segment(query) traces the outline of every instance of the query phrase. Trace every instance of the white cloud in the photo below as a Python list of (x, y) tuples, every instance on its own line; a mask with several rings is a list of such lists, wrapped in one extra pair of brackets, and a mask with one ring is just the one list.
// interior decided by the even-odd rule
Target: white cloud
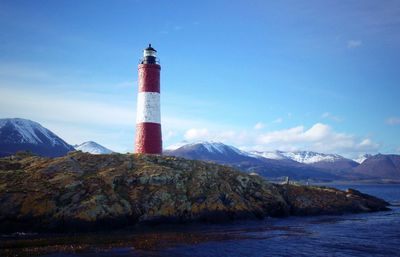
[(259, 130), (265, 127), (267, 125), (261, 122), (259, 122), (254, 125), (254, 129)]
[(258, 139), (259, 143), (266, 144), (274, 143), (279, 141), (284, 142), (296, 142), (298, 138), (299, 133), (303, 133), (304, 127), (302, 126), (298, 126), (288, 129), (281, 130), (270, 132), (263, 134), (259, 135)]
[(400, 124), (400, 117), (390, 117), (388, 118), (387, 118), (385, 122), (387, 123), (385, 124), (392, 125), (396, 125)]
[(377, 144), (373, 142), (372, 141), (371, 139), (368, 138), (364, 139), (357, 145), (362, 148), (365, 147), (377, 147)]
[(328, 153), (338, 153), (352, 158), (366, 152), (376, 152), (380, 146), (369, 138), (359, 138), (350, 134), (336, 132), (327, 124), (317, 123), (309, 128), (302, 126), (296, 126), (291, 128), (273, 131), (264, 133), (252, 130), (252, 132), (244, 131), (211, 131), (205, 128), (197, 129), (193, 128), (186, 131), (185, 135), (185, 139), (190, 141), (205, 140), (221, 141), (227, 144), (231, 144), (245, 150), (257, 150), (261, 151), (272, 150), (282, 150), (286, 151), (301, 150), (309, 150)]
[(264, 144), (285, 143), (298, 143), (313, 142), (317, 142), (324, 139), (332, 133), (330, 127), (321, 123), (317, 123), (307, 130), (305, 130), (304, 126), (299, 126), (288, 129), (280, 130), (266, 133), (262, 134), (258, 137), (259, 142)]
[(316, 123), (311, 128), (307, 129), (303, 126), (299, 126), (289, 129), (270, 132), (260, 135), (259, 139), (259, 143), (269, 149), (279, 149), (283, 150), (296, 148), (298, 149), (332, 153), (338, 153), (346, 155), (353, 155), (357, 153), (362, 153), (368, 151), (375, 151), (378, 149), (379, 145), (375, 143), (369, 138), (357, 138), (356, 136), (349, 134), (336, 132), (328, 125), (320, 123)]
[(347, 43), (347, 47), (351, 49), (352, 48), (357, 48), (361, 46), (362, 45), (362, 41), (360, 40), (349, 40)]
[(330, 127), (327, 125), (321, 123), (317, 123), (310, 128), (311, 129), (306, 130), (302, 136), (304, 136), (304, 140), (312, 142), (319, 141), (323, 140), (333, 134), (331, 127)]

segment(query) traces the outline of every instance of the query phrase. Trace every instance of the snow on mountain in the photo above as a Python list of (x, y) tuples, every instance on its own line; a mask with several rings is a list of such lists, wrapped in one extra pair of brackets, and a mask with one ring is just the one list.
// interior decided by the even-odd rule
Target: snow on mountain
[(354, 159), (354, 161), (360, 164), (362, 163), (367, 159), (373, 156), (370, 154), (362, 154), (364, 155), (360, 155), (358, 158)]
[(336, 154), (328, 154), (320, 153), (309, 151), (296, 151), (294, 152), (283, 152), (282, 154), (287, 157), (295, 161), (302, 163), (308, 164), (320, 162), (332, 162), (343, 159), (345, 158), (341, 156)]
[(7, 118), (5, 119), (0, 119), (0, 156), (4, 156), (11, 155), (19, 151), (30, 151), (33, 153), (44, 156), (50, 156), (52, 157), (65, 155), (65, 154), (74, 149), (74, 148), (52, 132), (38, 123), (30, 120), (18, 118)]
[(7, 127), (13, 127), (13, 131), (16, 135), (6, 137), (6, 135), (0, 134), (7, 142), (18, 143), (23, 143), (36, 144), (44, 143), (48, 140), (52, 146), (61, 145), (66, 146), (70, 146), (64, 141), (59, 139), (59, 137), (49, 130), (45, 128), (38, 123), (30, 120), (18, 118), (8, 118), (6, 119), (0, 119), (0, 130), (1, 130)]
[(289, 159), (300, 163), (309, 164), (320, 162), (333, 162), (338, 160), (345, 159), (341, 156), (336, 154), (329, 154), (319, 153), (308, 151), (296, 151), (292, 152), (276, 151), (267, 151), (263, 152), (253, 151), (251, 153), (265, 158), (279, 160), (285, 160)]
[(165, 149), (164, 154), (178, 156), (191, 159), (204, 160), (216, 161), (222, 163), (226, 163), (239, 160), (243, 161), (246, 160), (255, 159), (254, 155), (250, 153), (242, 151), (235, 147), (223, 144), (224, 143), (209, 141), (200, 141), (192, 143), (188, 143), (174, 150)]
[(113, 151), (95, 142), (91, 141), (87, 141), (79, 145), (74, 145), (74, 147), (75, 149), (80, 151), (89, 153), (94, 154), (109, 154), (113, 153)]
[(179, 143), (175, 145), (170, 146), (168, 150), (175, 150), (181, 148), (183, 148), (182, 149), (195, 147), (200, 148), (204, 148), (207, 152), (212, 153), (217, 153), (222, 154), (227, 153), (228, 150), (233, 151), (239, 154), (243, 154), (244, 152), (232, 146), (229, 146), (219, 142), (209, 141), (195, 141), (197, 142), (189, 143), (185, 142)]

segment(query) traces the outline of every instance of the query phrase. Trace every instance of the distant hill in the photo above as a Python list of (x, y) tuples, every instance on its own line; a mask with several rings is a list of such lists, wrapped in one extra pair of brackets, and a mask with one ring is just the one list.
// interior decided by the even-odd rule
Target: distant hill
[(320, 161), (313, 163), (308, 164), (313, 167), (318, 168), (332, 172), (336, 174), (338, 174), (346, 176), (353, 176), (354, 174), (353, 170), (360, 164), (352, 160), (342, 157), (343, 158), (336, 159), (333, 161)]
[(400, 155), (375, 155), (377, 156), (366, 155), (362, 156), (361, 165), (355, 161), (336, 154), (329, 154), (306, 151), (296, 151), (292, 152), (278, 151), (267, 151), (263, 152), (255, 151), (248, 152), (240, 150), (234, 147), (215, 142), (198, 142), (194, 143), (178, 144), (170, 149), (165, 151), (164, 154), (182, 157), (192, 159), (210, 161), (222, 164), (230, 165), (247, 172), (253, 172), (270, 179), (282, 179), (287, 176), (293, 179), (300, 180), (316, 180), (321, 181), (338, 180), (381, 179), (400, 179), (399, 164)]
[(336, 154), (328, 154), (320, 153), (309, 151), (295, 151), (291, 152), (279, 151), (271, 151), (261, 152), (253, 151), (255, 152), (250, 152), (259, 155), (266, 158), (275, 159), (290, 159), (297, 162), (302, 163), (308, 164), (320, 162), (333, 162), (340, 159), (344, 159), (345, 158), (341, 156)]
[(4, 119), (0, 119), (0, 156), (6, 156), (11, 155), (19, 151), (30, 151), (38, 155), (52, 157), (62, 156), (69, 152), (74, 150), (74, 148), (48, 129), (45, 128), (38, 123), (30, 120), (18, 118), (8, 118)]
[(192, 159), (210, 161), (222, 164), (233, 166), (247, 172), (254, 172), (262, 176), (269, 178), (282, 178), (288, 176), (294, 179), (302, 179), (331, 180), (340, 178), (336, 174), (332, 174), (321, 169), (310, 166), (293, 160), (289, 158), (276, 159), (266, 158), (261, 155), (254, 152), (246, 152), (219, 142), (198, 142), (196, 143), (186, 144), (174, 150), (168, 150), (164, 151), (164, 154)]
[(357, 167), (354, 170), (356, 173), (369, 176), (376, 178), (400, 179), (400, 155), (390, 155), (376, 154), (378, 155), (371, 156), (365, 160)]
[(353, 160), (351, 160), (337, 154), (330, 154), (320, 153), (309, 151), (294, 151), (292, 152), (278, 151), (256, 152), (250, 152), (265, 158), (280, 160), (290, 160), (305, 164), (309, 166), (322, 169), (327, 170), (336, 174), (342, 174), (352, 172), (353, 168), (357, 167), (359, 164)]
[(88, 141), (78, 145), (74, 145), (74, 147), (76, 150), (88, 153), (95, 154), (109, 154), (113, 153), (113, 151), (95, 142), (91, 141)]
[(216, 142), (200, 142), (196, 143), (191, 143), (181, 146), (174, 150), (167, 150), (163, 152), (168, 155), (172, 155), (186, 158), (191, 159), (213, 161), (224, 164), (229, 164), (238, 162), (253, 161), (258, 159), (254, 156), (246, 152), (240, 150), (232, 146), (229, 146), (222, 143)]

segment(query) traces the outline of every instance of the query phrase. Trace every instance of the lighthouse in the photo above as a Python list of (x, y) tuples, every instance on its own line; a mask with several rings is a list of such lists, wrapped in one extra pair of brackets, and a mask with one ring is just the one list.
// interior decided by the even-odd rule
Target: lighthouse
[(157, 52), (150, 44), (143, 52), (143, 58), (138, 66), (138, 88), (137, 107), (136, 128), (135, 151), (136, 153), (157, 154), (162, 154), (161, 116), (160, 113), (160, 73), (161, 67), (157, 59)]

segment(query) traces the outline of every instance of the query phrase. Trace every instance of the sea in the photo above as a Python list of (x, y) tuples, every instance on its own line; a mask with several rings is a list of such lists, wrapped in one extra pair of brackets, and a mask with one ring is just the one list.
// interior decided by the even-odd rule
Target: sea
[[(160, 226), (148, 229), (138, 229), (107, 233), (62, 236), (52, 235), (27, 235), (21, 234), (22, 240), (38, 240), (42, 243), (42, 247), (35, 247), (19, 248), (17, 252), (9, 251), (9, 256), (77, 257), (91, 257), (95, 256), (106, 257), (148, 256), (161, 257), (165, 256), (200, 257), (212, 256), (221, 257), (258, 256), (385, 256), (400, 256), (400, 184), (381, 185), (328, 185), (341, 189), (353, 188), (384, 199), (392, 204), (391, 211), (357, 214), (313, 216), (307, 217), (271, 218), (255, 221), (242, 221), (220, 224), (191, 224)], [(47, 239), (49, 246), (44, 248)]]

